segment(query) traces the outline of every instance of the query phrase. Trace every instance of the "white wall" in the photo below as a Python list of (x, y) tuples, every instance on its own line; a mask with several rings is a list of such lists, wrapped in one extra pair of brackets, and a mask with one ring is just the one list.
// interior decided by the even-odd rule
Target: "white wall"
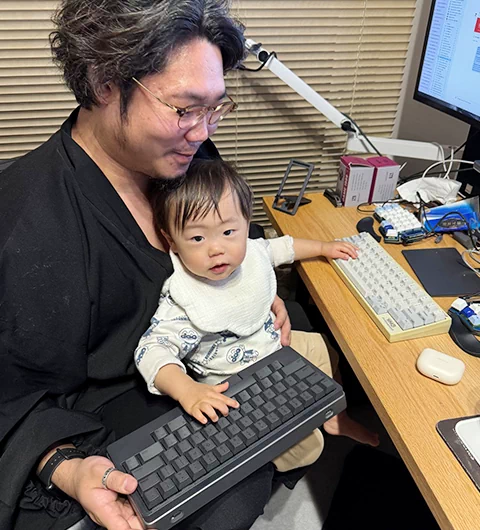
[[(461, 145), (466, 139), (469, 129), (469, 125), (413, 99), (413, 97), (426, 28), (431, 4), (431, 0), (417, 0), (417, 8), (407, 60), (402, 92), (395, 127), (394, 136), (401, 139), (435, 142), (445, 145)], [(410, 159), (403, 174), (408, 175), (426, 167), (428, 162)]]

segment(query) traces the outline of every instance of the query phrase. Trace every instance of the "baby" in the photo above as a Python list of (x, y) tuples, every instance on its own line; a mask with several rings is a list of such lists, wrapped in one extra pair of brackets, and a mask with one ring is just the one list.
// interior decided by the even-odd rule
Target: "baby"
[[(252, 193), (248, 185), (229, 164), (221, 160), (199, 160), (193, 162), (182, 184), (170, 193), (159, 193), (153, 199), (156, 226), (169, 243), (174, 272), (164, 284), (157, 309), (149, 328), (142, 337), (134, 354), (137, 367), (147, 383), (149, 391), (155, 394), (166, 394), (178, 401), (185, 411), (203, 423), (218, 420), (218, 412), (228, 416), (229, 407), (236, 408), (240, 405), (224, 393), (228, 388), (228, 383), (222, 381), (249, 365), (281, 348), (280, 335), (274, 328), (275, 318), (270, 309), (277, 290), (274, 267), (297, 260), (322, 256), (347, 259), (357, 257), (356, 248), (348, 242), (326, 242), (298, 239), (286, 236), (269, 240), (247, 238), (252, 210)], [(313, 433), (273, 461), (279, 470), (283, 471), (312, 464), (323, 450), (323, 437), (317, 428)], [(331, 377), (332, 371), (330, 359), (325, 343), (319, 334), (293, 331), (291, 341), (292, 347)], [(378, 445), (377, 437), (343, 413), (325, 422), (324, 429), (333, 434), (343, 434), (372, 445)], [(187, 366), (196, 379), (187, 374)]]

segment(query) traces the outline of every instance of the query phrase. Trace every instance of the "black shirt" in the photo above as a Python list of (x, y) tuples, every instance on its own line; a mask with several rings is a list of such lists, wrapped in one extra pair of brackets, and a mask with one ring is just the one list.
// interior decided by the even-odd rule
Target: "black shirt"
[[(49, 529), (53, 520), (65, 518), (65, 529), (77, 520), (80, 508), (74, 501), (46, 492), (35, 477), (35, 468), (42, 454), (61, 440), (72, 442), (90, 454), (104, 451), (106, 444), (151, 418), (153, 406), (165, 406), (165, 398), (156, 398), (154, 405), (134, 367), (133, 352), (157, 307), (162, 284), (173, 269), (168, 255), (152, 247), (108, 179), (71, 137), (71, 131), (78, 109), (46, 143), (22, 158), (0, 174), (0, 528)], [(200, 149), (199, 156), (219, 156), (212, 143), (208, 142)]]

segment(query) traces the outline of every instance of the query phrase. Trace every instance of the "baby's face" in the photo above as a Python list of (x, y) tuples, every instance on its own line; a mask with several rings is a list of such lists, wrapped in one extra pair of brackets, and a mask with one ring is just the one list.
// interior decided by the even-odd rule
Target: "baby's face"
[(237, 198), (233, 196), (230, 190), (226, 190), (219, 202), (219, 215), (212, 209), (204, 218), (188, 221), (183, 232), (173, 231), (171, 248), (179, 257), (187, 269), (195, 275), (211, 280), (217, 281), (227, 278), (243, 261), (245, 257), (249, 223), (242, 215), (239, 207)]

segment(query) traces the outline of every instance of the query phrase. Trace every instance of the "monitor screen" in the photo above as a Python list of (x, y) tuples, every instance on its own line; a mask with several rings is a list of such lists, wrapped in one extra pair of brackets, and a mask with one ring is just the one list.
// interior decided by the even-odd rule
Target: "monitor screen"
[(480, 124), (480, 0), (433, 0), (414, 97), (415, 99), (449, 114), (479, 128)]

